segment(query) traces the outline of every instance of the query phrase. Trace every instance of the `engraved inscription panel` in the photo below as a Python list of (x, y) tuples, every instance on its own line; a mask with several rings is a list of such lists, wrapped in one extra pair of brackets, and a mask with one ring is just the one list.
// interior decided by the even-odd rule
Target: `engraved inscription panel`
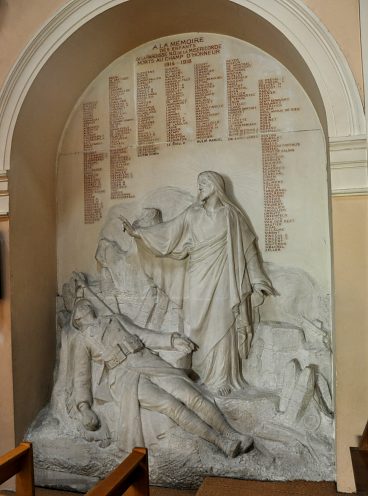
[[(211, 474), (243, 478), (331, 480), (334, 476), (334, 434), (332, 377), (331, 266), (329, 224), (327, 161), (324, 133), (312, 104), (300, 83), (274, 57), (243, 41), (223, 35), (204, 33), (184, 33), (149, 42), (119, 57), (92, 81), (75, 106), (65, 126), (58, 159), (58, 281), (60, 312), (57, 319), (68, 344), (71, 319), (80, 320), (69, 308), (81, 296), (92, 298), (102, 315), (125, 315), (141, 328), (160, 333), (179, 333), (170, 337), (171, 347), (184, 334), (196, 343), (192, 354), (170, 356), (165, 335), (159, 357), (181, 369), (192, 366), (200, 379), (195, 387), (216, 399), (216, 405), (243, 435), (253, 435), (258, 450), (230, 459), (197, 435), (189, 437), (181, 424), (169, 425), (163, 415), (156, 417), (140, 397), (144, 444), (151, 450), (153, 482), (170, 485)], [(120, 371), (134, 361), (120, 362), (111, 375), (101, 375), (97, 366), (92, 384), (97, 412), (106, 420), (97, 431), (76, 431), (75, 440), (85, 449), (87, 439), (95, 459), (117, 454), (115, 432), (135, 432), (137, 400), (121, 403), (120, 384), (126, 386)], [(165, 468), (174, 465), (178, 468), (174, 478)], [(144, 362), (145, 376), (152, 363)], [(83, 466), (78, 473), (90, 475)], [(122, 425), (120, 408), (125, 407)], [(129, 411), (135, 419), (126, 421)], [(241, 373), (248, 384), (243, 388)]]
[[(66, 232), (59, 239), (66, 260), (73, 258), (67, 239), (77, 225), (87, 251), (90, 242), (98, 233), (110, 207), (121, 202), (140, 198), (153, 189), (164, 186), (180, 187), (195, 193), (196, 174), (206, 169), (218, 171), (229, 178), (235, 201), (247, 212), (259, 237), (259, 245), (266, 259), (273, 262), (287, 261), (308, 270), (328, 284), (328, 276), (316, 268), (321, 264), (328, 265), (328, 251), (320, 253), (321, 239), (328, 238), (328, 215), (319, 216), (321, 210), (327, 212), (327, 179), (325, 169), (324, 137), (316, 114), (303, 90), (291, 74), (274, 59), (248, 43), (225, 36), (210, 34), (184, 34), (150, 42), (124, 55), (111, 64), (91, 85), (81, 98), (69, 122), (59, 160), (59, 190), (65, 192), (72, 183), (68, 195), (77, 195), (77, 185), (83, 186), (83, 205), (73, 210), (72, 221), (67, 206), (61, 206), (60, 216), (68, 214), (68, 221), (63, 223)], [(64, 275), (70, 265), (67, 261), (60, 263), (60, 270)], [(308, 232), (312, 217), (320, 219), (313, 224), (314, 236)], [(80, 206), (80, 199), (75, 197), (74, 204)]]

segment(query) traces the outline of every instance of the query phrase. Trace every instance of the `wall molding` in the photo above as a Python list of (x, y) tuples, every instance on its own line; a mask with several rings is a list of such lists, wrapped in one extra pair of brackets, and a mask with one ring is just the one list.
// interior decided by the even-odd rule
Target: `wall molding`
[(368, 194), (368, 189), (366, 188), (350, 188), (346, 189), (336, 189), (334, 193), (332, 195), (333, 197), (352, 196), (367, 196)]
[(314, 13), (300, 0), (231, 0), (252, 10), (270, 22), (284, 34), (299, 52), (313, 74), (321, 94), (325, 106), (328, 124), (328, 132), (330, 137), (349, 136), (364, 134), (366, 130), (366, 125), (363, 107), (356, 82), (344, 55), (335, 40), (324, 25)]
[(333, 195), (359, 195), (368, 194), (368, 179), (367, 156), (367, 141), (366, 134), (354, 137), (344, 137), (337, 139), (331, 139), (329, 144), (330, 152), (331, 187)]
[[(281, 31), (297, 49), (311, 70), (322, 96), (327, 116), (329, 137), (331, 144), (331, 170), (344, 169), (343, 164), (360, 162), (356, 168), (362, 171), (363, 153), (353, 146), (350, 158), (348, 148), (339, 149), (338, 142), (346, 143), (346, 137), (358, 142), (366, 132), (366, 121), (357, 85), (346, 60), (334, 39), (322, 23), (301, 0), (229, 0), (253, 11), (268, 21)], [(105, 11), (128, 0), (71, 0), (64, 6), (42, 27), (25, 48), (11, 71), (0, 92), (0, 169), (10, 169), (10, 153), (14, 128), (23, 102), (34, 80), (52, 54), (76, 31), (88, 21)], [(333, 179), (333, 190), (340, 188), (342, 178), (340, 173), (339, 179)], [(351, 188), (348, 180), (344, 189)], [(366, 184), (361, 183), (358, 187), (365, 188)], [(351, 171), (352, 167), (344, 167)], [(360, 159), (356, 158), (358, 152)]]
[(8, 181), (8, 177), (7, 172), (0, 172), (0, 221), (8, 218), (9, 214), (9, 198)]

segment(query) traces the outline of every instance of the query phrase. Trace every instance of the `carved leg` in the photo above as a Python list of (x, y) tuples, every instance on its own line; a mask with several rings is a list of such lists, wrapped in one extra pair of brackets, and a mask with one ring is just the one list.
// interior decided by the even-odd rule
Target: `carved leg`
[(182, 402), (193, 412), (205, 422), (221, 434), (231, 439), (239, 440), (241, 444), (240, 448), (243, 453), (250, 450), (253, 446), (253, 441), (252, 437), (238, 432), (229, 425), (226, 419), (216, 405), (207, 399), (188, 381), (179, 377), (158, 377), (153, 379), (160, 387)]
[(240, 451), (241, 444), (239, 440), (229, 438), (218, 433), (198, 416), (197, 414), (190, 410), (187, 406), (157, 385), (152, 383), (149, 379), (145, 379), (140, 381), (138, 393), (139, 397), (140, 406), (148, 410), (157, 411), (166, 415), (186, 431), (202, 438), (218, 447), (229, 457), (235, 457)]

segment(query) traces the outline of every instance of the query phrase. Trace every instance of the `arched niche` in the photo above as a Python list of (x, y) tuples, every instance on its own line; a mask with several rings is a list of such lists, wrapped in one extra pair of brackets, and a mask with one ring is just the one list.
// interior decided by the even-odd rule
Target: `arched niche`
[[(56, 50), (45, 51), (43, 59), (40, 55), (38, 67), (28, 65), (23, 77), (28, 77), (32, 84), (25, 83), (14, 106), (14, 118), (9, 127), (7, 144), (12, 143), (9, 157), (10, 179), (10, 209), (11, 295), (15, 428), (16, 438), (20, 439), (35, 415), (48, 399), (52, 380), (55, 352), (56, 238), (56, 175), (55, 162), (60, 138), (66, 120), (79, 96), (90, 82), (110, 63), (120, 55), (149, 40), (172, 34), (198, 31), (225, 34), (242, 39), (260, 48), (280, 61), (300, 82), (309, 96), (317, 112), (327, 139), (328, 129), (324, 100), (312, 71), (295, 46), (277, 27), (263, 17), (261, 10), (257, 13), (237, 2), (226, 0), (214, 0), (175, 2), (168, 0), (156, 0), (148, 3), (143, 0), (131, 0), (121, 3), (106, 3), (99, 9), (92, 1), (89, 14), (84, 13), (83, 22), (78, 17), (79, 4), (70, 3), (65, 11), (74, 27)], [(47, 31), (43, 31), (43, 43), (47, 44)], [(359, 116), (355, 121), (359, 129)]]

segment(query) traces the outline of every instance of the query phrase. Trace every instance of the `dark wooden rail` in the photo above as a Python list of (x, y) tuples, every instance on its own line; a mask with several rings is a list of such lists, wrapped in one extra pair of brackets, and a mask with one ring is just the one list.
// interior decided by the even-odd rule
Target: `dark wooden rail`
[(357, 493), (363, 495), (368, 495), (368, 421), (367, 423), (362, 436), (358, 447), (351, 447), (350, 450)]
[(9, 479), (16, 474), (16, 496), (35, 496), (34, 481), (33, 456), (32, 446), (31, 443), (23, 442), (18, 446), (0, 457), (0, 484), (1, 484)]
[(86, 496), (121, 496), (123, 493), (126, 496), (149, 496), (148, 452), (146, 448), (134, 448), (131, 454), (113, 471), (109, 475), (90, 490)]

